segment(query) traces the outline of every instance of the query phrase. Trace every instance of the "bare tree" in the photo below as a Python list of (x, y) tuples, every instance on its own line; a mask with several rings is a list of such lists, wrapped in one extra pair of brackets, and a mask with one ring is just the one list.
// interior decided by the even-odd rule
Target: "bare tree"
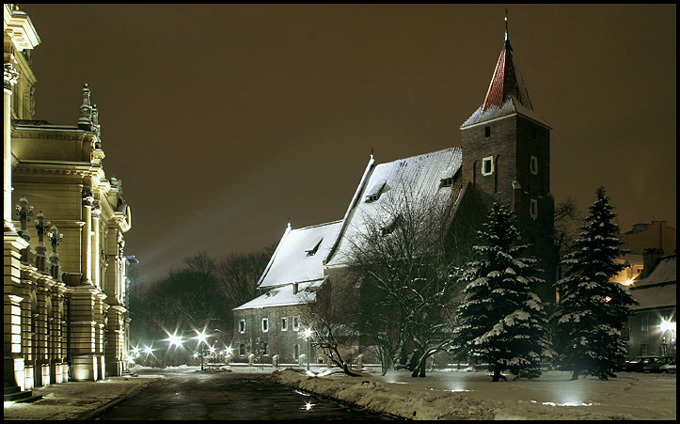
[(376, 207), (373, 214), (362, 216), (365, 227), (351, 239), (350, 267), (361, 283), (361, 294), (372, 300), (368, 308), (362, 308), (363, 318), (358, 324), (373, 340), (386, 357), (383, 358), (383, 376), (397, 358), (392, 356), (395, 349), (403, 349), (406, 343), (413, 343), (420, 354), (412, 375), (425, 377), (425, 365), (428, 358), (438, 351), (445, 351), (452, 340), (452, 330), (455, 325), (455, 313), (456, 303), (462, 300), (461, 288), (456, 279), (457, 270), (467, 261), (469, 249), (462, 246), (451, 246), (457, 236), (450, 228), (452, 209), (451, 199), (441, 195), (424, 194), (415, 189), (413, 184), (402, 182), (402, 189), (389, 191)]
[(356, 329), (356, 321), (358, 309), (358, 294), (356, 290), (340, 281), (336, 280), (333, 284), (326, 282), (312, 292), (302, 291), (298, 293), (303, 303), (300, 309), (303, 321), (308, 323), (313, 332), (311, 344), (320, 348), (328, 359), (342, 370), (346, 375), (353, 376), (361, 375), (351, 370), (351, 364), (355, 356), (361, 353), (353, 348), (358, 345), (358, 333)]

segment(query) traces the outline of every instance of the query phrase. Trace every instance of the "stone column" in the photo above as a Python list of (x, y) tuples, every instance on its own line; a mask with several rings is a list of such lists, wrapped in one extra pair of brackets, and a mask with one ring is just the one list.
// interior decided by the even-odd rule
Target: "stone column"
[(91, 215), (94, 198), (90, 192), (83, 190), (82, 203), (82, 210), (83, 220), (85, 224), (82, 230), (82, 243), (81, 258), (82, 280), (85, 284), (92, 285), (92, 219)]
[(12, 224), (11, 187), (11, 120), (12, 98), (12, 86), (17, 83), (19, 74), (9, 62), (4, 65), (4, 113), (3, 117), (4, 121), (3, 164), (3, 196), (4, 201), (3, 205), (4, 231), (17, 232)]
[(101, 205), (95, 205), (92, 209), (92, 222), (94, 237), (92, 245), (91, 253), (93, 273), (93, 282), (96, 288), (102, 289), (101, 278), (100, 251), (100, 225)]

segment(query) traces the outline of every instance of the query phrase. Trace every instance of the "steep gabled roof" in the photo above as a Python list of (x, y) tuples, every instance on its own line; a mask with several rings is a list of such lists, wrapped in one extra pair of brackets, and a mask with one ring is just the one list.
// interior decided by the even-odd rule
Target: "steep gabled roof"
[(284, 234), (258, 283), (259, 289), (277, 287), (293, 283), (300, 283), (323, 279), (323, 260), (334, 243), (340, 228), (342, 220), (329, 223), (295, 229), (288, 227)]
[(348, 260), (347, 255), (353, 238), (366, 229), (367, 220), (378, 218), (384, 210), (381, 204), (389, 199), (392, 194), (407, 191), (423, 196), (431, 195), (444, 196), (448, 199), (454, 195), (453, 191), (460, 189), (446, 184), (442, 184), (443, 180), (452, 180), (459, 170), (462, 163), (462, 151), (460, 146), (446, 149), (377, 165), (371, 160), (362, 178), (352, 201), (343, 220), (342, 228), (335, 245), (330, 251), (326, 260), (326, 265), (331, 267), (345, 264)]

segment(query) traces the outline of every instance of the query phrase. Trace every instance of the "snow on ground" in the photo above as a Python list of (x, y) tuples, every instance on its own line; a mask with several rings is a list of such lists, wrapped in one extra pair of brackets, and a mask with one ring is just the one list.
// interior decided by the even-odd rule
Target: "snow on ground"
[(66, 420), (81, 419), (88, 414), (120, 398), (133, 396), (138, 392), (160, 377), (156, 376), (144, 376), (140, 375), (136, 377), (115, 377), (95, 382), (70, 382), (46, 386), (33, 389), (33, 394), (43, 395), (43, 399), (30, 403), (15, 403), (5, 402), (4, 409), (4, 420)]
[(390, 371), (383, 378), (378, 371), (366, 373), (363, 377), (351, 377), (340, 374), (334, 374), (322, 377), (312, 377), (290, 369), (274, 373), (271, 378), (277, 382), (377, 411), (412, 419), (550, 419), (588, 419), (593, 420), (616, 419), (643, 419), (676, 420), (676, 375), (656, 375), (636, 373), (619, 373), (617, 378), (604, 381), (591, 377), (569, 382), (572, 373), (561, 371), (547, 371), (537, 380), (504, 381), (493, 383), (488, 373), (450, 370), (429, 372), (427, 378), (412, 378), (409, 371)]
[[(492, 383), (488, 373), (462, 370), (431, 371), (426, 378), (412, 378), (408, 371), (391, 371), (384, 377), (380, 375), (379, 368), (369, 367), (364, 370), (363, 376), (354, 378), (337, 373), (321, 377), (309, 377), (303, 369), (273, 370), (271, 366), (252, 366), (232, 364), (207, 372), (268, 373), (274, 381), (377, 411), (412, 419), (633, 419), (676, 420), (676, 376), (620, 372), (617, 378), (603, 381), (590, 377), (570, 382), (571, 372), (547, 371), (538, 379)], [(132, 396), (162, 376), (145, 374), (145, 368), (137, 366), (131, 369), (138, 377), (116, 377), (98, 382), (71, 382), (34, 389), (34, 393), (42, 395), (44, 399), (31, 403), (5, 403), (4, 420), (62, 420), (83, 418), (121, 398)], [(167, 372), (202, 372), (195, 366), (166, 367)], [(324, 369), (312, 365), (312, 371), (323, 373)]]

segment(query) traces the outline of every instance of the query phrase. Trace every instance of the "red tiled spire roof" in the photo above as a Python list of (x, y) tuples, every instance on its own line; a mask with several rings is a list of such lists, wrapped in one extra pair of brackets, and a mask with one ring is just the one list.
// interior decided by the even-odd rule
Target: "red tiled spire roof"
[(485, 111), (492, 105), (500, 108), (510, 97), (514, 97), (520, 104), (532, 110), (533, 108), (527, 91), (515, 60), (514, 54), (508, 37), (507, 20), (506, 16), (506, 28), (504, 45), (499, 57), (492, 79), (483, 104), (483, 110)]

